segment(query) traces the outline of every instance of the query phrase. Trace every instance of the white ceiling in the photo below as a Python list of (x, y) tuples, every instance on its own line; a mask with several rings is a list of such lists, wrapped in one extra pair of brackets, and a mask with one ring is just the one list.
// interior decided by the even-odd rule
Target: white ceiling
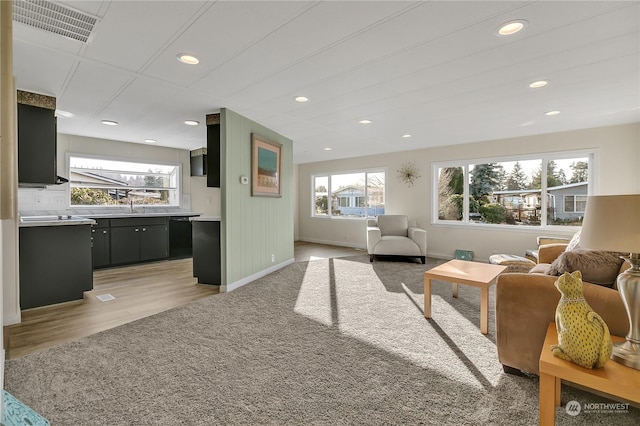
[[(308, 162), (640, 121), (640, 1), (595, 1), (438, 1), (422, 2), (388, 1), (56, 1), (99, 18), (92, 43), (86, 44), (14, 22), (14, 68), (18, 89), (56, 96), (58, 109), (73, 113), (73, 118), (58, 117), (58, 132), (139, 143), (150, 137), (159, 145), (193, 150), (206, 145), (205, 115), (226, 107), (293, 140), (295, 164)], [(529, 21), (524, 30), (510, 38), (495, 35), (499, 25), (516, 18)], [(201, 62), (189, 67), (175, 59), (179, 52), (193, 53)], [(530, 89), (528, 83), (542, 78), (550, 81), (543, 89)], [(118, 120), (119, 127), (101, 125), (101, 119)], [(201, 125), (191, 128), (182, 122), (187, 119), (199, 120)], [(297, 94), (311, 99), (302, 105), (293, 100)], [(548, 110), (561, 110), (560, 115), (546, 116)], [(358, 124), (363, 117), (373, 121), (369, 125)]]

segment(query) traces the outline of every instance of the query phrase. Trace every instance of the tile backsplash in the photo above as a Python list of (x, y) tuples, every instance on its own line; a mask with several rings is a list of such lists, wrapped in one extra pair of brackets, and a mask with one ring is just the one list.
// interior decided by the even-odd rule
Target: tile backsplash
[[(22, 216), (45, 215), (65, 215), (69, 214), (74, 215), (106, 213), (129, 213), (129, 206), (97, 207), (77, 207), (71, 208), (69, 202), (68, 184), (56, 186), (49, 186), (45, 188), (18, 188), (18, 210)], [(190, 199), (190, 194), (183, 193), (181, 199), (181, 207), (144, 207), (145, 211), (164, 212), (179, 210), (188, 210), (191, 204)]]

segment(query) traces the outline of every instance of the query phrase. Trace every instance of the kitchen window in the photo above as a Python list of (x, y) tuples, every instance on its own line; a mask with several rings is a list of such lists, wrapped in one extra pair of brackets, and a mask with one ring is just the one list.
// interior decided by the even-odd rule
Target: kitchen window
[(70, 205), (74, 207), (85, 206), (127, 206), (132, 204), (138, 206), (179, 206), (179, 180), (181, 166), (177, 164), (142, 162), (85, 156), (73, 154), (69, 156)]
[(434, 223), (487, 224), (536, 227), (547, 226), (581, 226), (591, 180), (594, 156), (593, 152), (565, 152), (513, 157), (441, 163), (434, 164), (433, 170), (434, 194)]
[(373, 217), (384, 213), (385, 185), (385, 170), (368, 170), (363, 171), (343, 173), (325, 174), (312, 176), (312, 183), (313, 187), (312, 194), (312, 217), (338, 218), (358, 218)]

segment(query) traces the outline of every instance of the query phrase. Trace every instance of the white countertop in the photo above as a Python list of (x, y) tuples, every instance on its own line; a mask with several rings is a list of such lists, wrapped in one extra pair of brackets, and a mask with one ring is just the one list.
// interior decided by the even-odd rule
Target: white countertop
[(47, 226), (80, 225), (92, 225), (96, 223), (95, 219), (100, 219), (141, 217), (171, 217), (175, 216), (188, 217), (193, 221), (200, 213), (188, 212), (146, 212), (140, 211), (132, 213), (101, 213), (82, 215), (41, 215), (21, 216), (19, 226), (22, 227)]
[(19, 225), (21, 227), (50, 226), (84, 225), (91, 225), (96, 223), (95, 220), (84, 217), (64, 215), (56, 216), (50, 215), (52, 216), (29, 216), (21, 217)]
[(191, 216), (190, 221), (221, 221), (221, 217), (213, 216), (198, 216), (196, 217), (192, 217)]

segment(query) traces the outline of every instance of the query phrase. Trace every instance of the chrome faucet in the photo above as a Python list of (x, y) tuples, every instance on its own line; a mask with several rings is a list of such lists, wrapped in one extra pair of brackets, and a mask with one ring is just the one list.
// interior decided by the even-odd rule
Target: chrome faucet
[(131, 199), (129, 200), (130, 208), (130, 213), (134, 213), (134, 206), (133, 199)]

